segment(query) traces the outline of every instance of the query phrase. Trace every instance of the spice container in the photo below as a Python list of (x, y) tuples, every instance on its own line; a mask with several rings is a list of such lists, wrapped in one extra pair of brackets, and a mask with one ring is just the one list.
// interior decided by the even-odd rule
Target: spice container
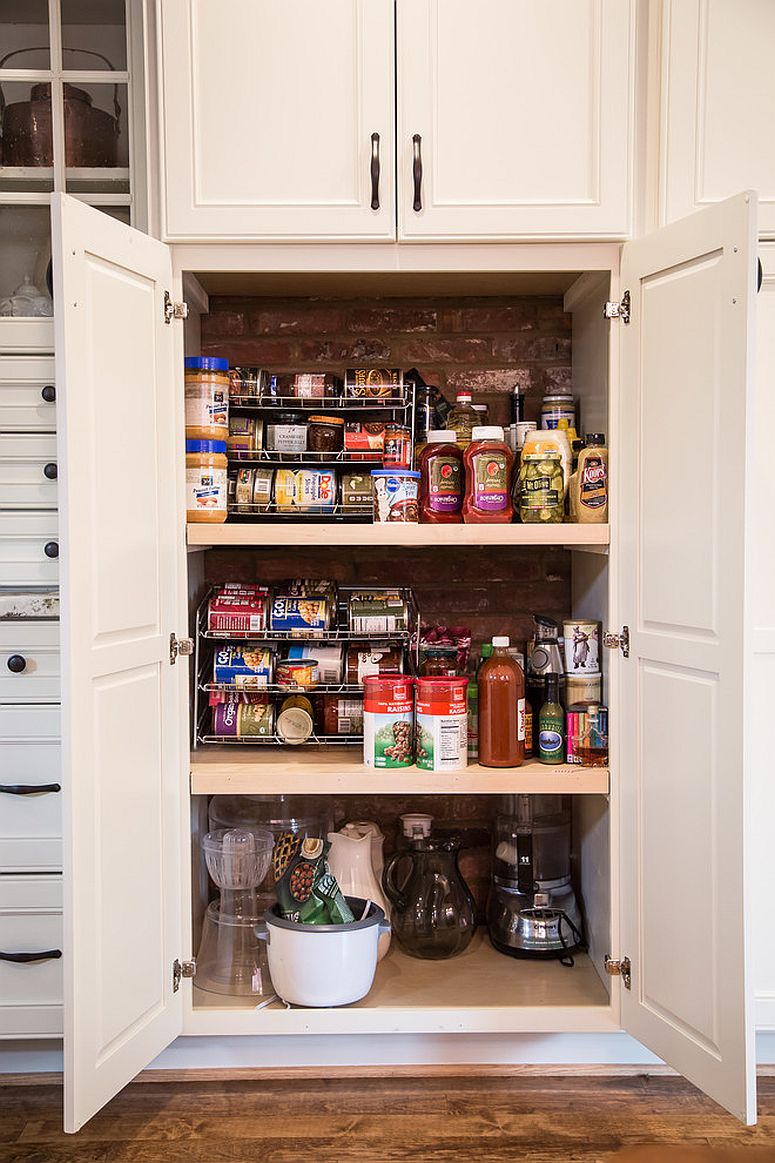
[(403, 675), (386, 674), (381, 676), (365, 676), (364, 681), (364, 762), (366, 766), (381, 768), (405, 768), (414, 762), (414, 742), (413, 679)]
[(411, 430), (403, 425), (395, 423), (388, 423), (385, 427), (382, 461), (385, 467), (402, 467), (409, 468), (411, 463)]
[(420, 519), (426, 523), (458, 523), (462, 521), (462, 513), (464, 489), (464, 467), (462, 450), (457, 445), (455, 432), (443, 430), (433, 430), (428, 433), (428, 441), (420, 456), (419, 467), (421, 479), (420, 488)]
[(466, 480), (466, 493), (463, 506), (463, 519), (465, 523), (510, 523), (513, 518), (513, 508), (510, 492), (510, 475), (514, 456), (504, 441), (502, 426), (482, 426), (472, 429), (472, 441), (464, 451), (464, 460)]
[(185, 376), (185, 419), (187, 440), (209, 440), (226, 441), (229, 435), (228, 414), (229, 384), (228, 360), (216, 358), (188, 357), (184, 360)]
[(228, 484), (226, 448), (226, 441), (206, 440), (186, 440), (186, 472), (187, 522), (223, 523), (227, 516)]
[(523, 523), (562, 523), (564, 516), (563, 495), (564, 491), (560, 452), (548, 452), (542, 453), (523, 453), (520, 466), (519, 491), (520, 517)]
[(465, 677), (422, 677), (417, 680), (416, 725), (416, 767), (431, 771), (463, 771), (467, 765), (467, 726), (468, 722), (466, 694), (468, 681)]
[(396, 468), (372, 471), (374, 494), (374, 521), (379, 523), (390, 522), (404, 522), (417, 523), (419, 519), (418, 493), (419, 489), (420, 473), (412, 470)]
[(336, 417), (321, 415), (312, 415), (309, 419), (309, 426), (307, 436), (307, 446), (310, 451), (322, 453), (341, 451), (343, 447), (344, 429), (344, 419)]
[(266, 447), (268, 451), (293, 453), (307, 451), (307, 425), (303, 420), (301, 413), (289, 411), (275, 413), (273, 422), (266, 425)]

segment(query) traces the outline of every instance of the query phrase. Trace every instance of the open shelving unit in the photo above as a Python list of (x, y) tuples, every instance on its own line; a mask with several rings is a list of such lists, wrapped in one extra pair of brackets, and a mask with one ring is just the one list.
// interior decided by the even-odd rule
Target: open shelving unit
[(264, 546), (315, 546), (319, 545), (421, 547), (450, 546), (553, 546), (606, 553), (610, 540), (609, 524), (569, 524), (536, 525), (514, 524), (427, 524), (399, 523), (367, 524), (305, 523), (298, 519), (291, 523), (254, 524), (243, 522), (187, 524), (187, 543), (191, 548), (212, 548)]

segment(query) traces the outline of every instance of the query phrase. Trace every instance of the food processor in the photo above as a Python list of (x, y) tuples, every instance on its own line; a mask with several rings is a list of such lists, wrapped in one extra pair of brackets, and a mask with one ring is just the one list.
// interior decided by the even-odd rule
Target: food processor
[(209, 874), (221, 891), (219, 898), (209, 904), (206, 911), (194, 983), (199, 988), (213, 993), (237, 996), (268, 997), (273, 995), (264, 945), (256, 938), (255, 927), (259, 920), (255, 890), (265, 877), (271, 865), (274, 837), (268, 829), (251, 830), (235, 828), (210, 831), (201, 840)]
[(571, 820), (570, 797), (555, 795), (509, 795), (502, 798), (493, 833), (493, 874), (487, 909), (487, 921), (491, 941), (498, 951), (517, 957), (553, 957), (568, 965), (573, 965), (573, 952), (583, 946), (582, 919), (571, 881)]

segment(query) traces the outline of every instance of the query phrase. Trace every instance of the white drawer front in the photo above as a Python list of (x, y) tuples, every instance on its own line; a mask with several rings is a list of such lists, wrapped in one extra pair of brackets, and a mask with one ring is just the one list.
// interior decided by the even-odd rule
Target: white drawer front
[[(57, 702), (60, 696), (60, 664), (59, 623), (55, 621), (43, 622), (20, 621), (0, 624), (0, 703)], [(23, 665), (23, 669), (14, 669)]]
[(56, 427), (56, 403), (48, 399), (55, 387), (53, 358), (16, 356), (0, 359), (0, 432), (54, 432)]
[[(46, 706), (0, 706), (0, 873), (42, 871), (57, 872), (62, 868), (62, 793), (53, 788), (61, 785), (60, 713), (58, 708)], [(26, 794), (29, 787), (52, 788), (38, 793)]]
[(46, 554), (47, 545), (50, 553), (58, 551), (58, 523), (56, 513), (0, 512), (0, 586), (20, 587), (58, 584), (59, 571), (57, 557)]
[(52, 434), (0, 434), (0, 508), (13, 510), (22, 509), (55, 509), (57, 505), (57, 447), (56, 436)]
[(45, 1007), (61, 1005), (63, 997), (62, 972), (62, 957), (18, 963), (3, 959), (2, 955), (38, 954), (62, 949), (61, 879), (57, 877), (6, 877), (0, 879), (0, 1035), (18, 1034), (19, 1010), (28, 1007)]

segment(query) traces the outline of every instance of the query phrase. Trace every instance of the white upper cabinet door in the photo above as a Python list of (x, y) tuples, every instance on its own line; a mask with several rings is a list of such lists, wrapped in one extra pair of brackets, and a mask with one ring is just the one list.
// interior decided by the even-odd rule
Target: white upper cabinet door
[(751, 349), (755, 318), (756, 240), (755, 195), (745, 193), (625, 246), (621, 287), (631, 293), (631, 323), (621, 327), (621, 383), (617, 507), (620, 614), (630, 633), (630, 656), (620, 663), (622, 733), (620, 747), (622, 944), (616, 955), (632, 960), (632, 988), (621, 990), (623, 1027), (740, 1119), (755, 1120), (755, 1077), (749, 939), (754, 917), (746, 894), (753, 730), (750, 715), (753, 649), (750, 563), (755, 528), (751, 519)]
[(177, 479), (182, 428), (173, 354), (173, 325), (164, 324), (164, 291), (172, 286), (168, 247), (71, 198), (55, 193), (52, 212), (55, 289), (59, 452), (62, 636), (62, 737), (65, 915), (65, 1129), (76, 1130), (172, 1040), (181, 1029), (181, 995), (173, 995), (173, 961), (181, 956), (181, 800), (186, 788), (186, 766), (180, 748), (185, 701), (180, 664), (170, 666), (170, 633), (184, 634), (185, 618), (177, 599), (183, 552), (182, 484)]
[(156, 0), (160, 41), (163, 197), (163, 229), (166, 239), (367, 240), (390, 241), (395, 239), (394, 154), (394, 0), (229, 0)]
[(397, 0), (399, 237), (406, 240), (627, 238), (631, 230), (634, 0), (478, 0)]
[(722, 200), (747, 187), (758, 191), (760, 234), (775, 237), (775, 149), (771, 146), (775, 119), (775, 71), (772, 59), (775, 46), (775, 4), (770, 0), (663, 0), (662, 27), (662, 56), (659, 208), (660, 222), (670, 222), (708, 204)]

